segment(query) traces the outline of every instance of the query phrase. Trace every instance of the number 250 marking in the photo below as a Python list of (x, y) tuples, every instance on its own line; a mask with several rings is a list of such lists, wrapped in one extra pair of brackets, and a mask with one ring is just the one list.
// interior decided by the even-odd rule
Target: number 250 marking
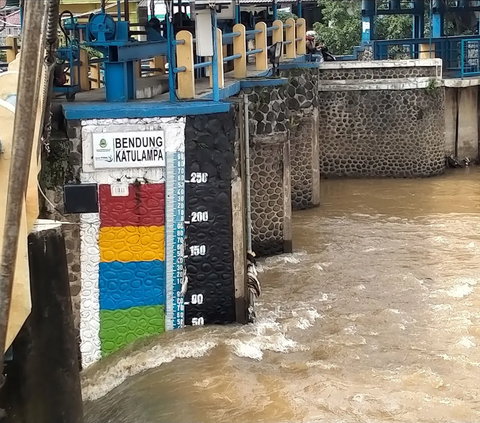
[(206, 183), (208, 180), (208, 175), (207, 173), (199, 172), (192, 172), (191, 175), (190, 182), (193, 183)]

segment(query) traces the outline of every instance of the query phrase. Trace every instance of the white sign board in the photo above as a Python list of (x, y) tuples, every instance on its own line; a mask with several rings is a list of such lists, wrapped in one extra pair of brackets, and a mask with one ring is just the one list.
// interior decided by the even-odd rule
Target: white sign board
[(93, 134), (93, 159), (95, 169), (139, 168), (154, 167), (165, 167), (165, 139), (163, 130), (158, 131), (131, 132), (117, 133), (97, 133)]
[(129, 183), (127, 182), (114, 182), (110, 185), (111, 191), (111, 196), (114, 197), (128, 197), (129, 193)]

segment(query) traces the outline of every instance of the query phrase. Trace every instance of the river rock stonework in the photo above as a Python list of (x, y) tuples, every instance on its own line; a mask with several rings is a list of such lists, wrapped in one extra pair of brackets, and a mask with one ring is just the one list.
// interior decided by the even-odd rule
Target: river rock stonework
[(444, 88), (438, 87), (433, 89), (426, 88), (395, 90), (336, 90), (320, 92), (319, 101), (319, 118), (321, 125), (319, 132), (321, 149), (321, 173), (328, 177), (340, 176), (359, 177), (424, 177), (437, 175), (443, 173), (445, 164), (444, 151), (445, 130), (444, 115)]
[(289, 129), (288, 112), (284, 85), (250, 88), (244, 89), (244, 93), (248, 95), (249, 103), (249, 114), (251, 185), (252, 235), (253, 249), (258, 256), (280, 254), (291, 250), (291, 206), (289, 146)]
[(405, 67), (401, 68), (395, 67), (385, 67), (381, 68), (377, 67), (330, 69), (320, 69), (320, 80), (331, 80), (335, 81), (340, 80), (364, 80), (387, 79), (413, 78), (424, 77), (437, 77), (437, 68), (430, 66), (417, 66), (415, 67)]
[(188, 280), (187, 299), (200, 295), (206, 300), (202, 303), (189, 301), (185, 306), (185, 324), (192, 324), (192, 320), (202, 318), (205, 324), (222, 324), (235, 322), (232, 215), (231, 192), (232, 170), (235, 164), (236, 119), (234, 110), (227, 113), (207, 115), (188, 116), (186, 120), (185, 135), (185, 161), (186, 174), (190, 176), (194, 172), (204, 172), (208, 174), (208, 182), (200, 184), (190, 183), (186, 184), (186, 216), (191, 216), (195, 212), (208, 212), (209, 222), (192, 222), (186, 227), (185, 238), (185, 249), (187, 255), (190, 247), (203, 245), (207, 247), (206, 254), (193, 256), (189, 254), (185, 262)]
[(286, 88), (286, 100), (288, 109), (289, 125), (290, 156), (291, 162), (292, 208), (297, 211), (319, 205), (320, 183), (320, 177), (317, 158), (319, 154), (318, 123), (318, 82), (319, 72), (318, 68), (294, 68), (287, 70), (282, 70), (281, 75), (288, 78), (288, 84)]

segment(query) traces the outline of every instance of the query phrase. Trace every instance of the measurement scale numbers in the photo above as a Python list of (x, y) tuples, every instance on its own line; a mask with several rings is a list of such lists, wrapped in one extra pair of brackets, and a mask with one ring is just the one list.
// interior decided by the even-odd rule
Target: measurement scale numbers
[[(187, 215), (186, 228), (187, 233), (186, 242), (186, 260), (187, 270), (192, 264), (196, 268), (203, 268), (203, 263), (209, 259), (207, 256), (209, 248), (208, 244), (204, 242), (200, 243), (196, 242), (202, 238), (197, 236), (191, 236), (200, 234), (199, 227), (201, 223), (201, 232), (206, 231), (209, 223), (213, 223), (209, 211), (200, 206), (189, 209), (187, 204)], [(204, 308), (206, 295), (205, 290), (201, 288), (202, 275), (198, 273), (189, 275), (189, 284), (184, 303), (185, 307), (186, 319), (185, 323), (195, 326), (200, 326), (206, 323)], [(200, 193), (202, 189), (209, 181), (208, 174), (204, 172), (192, 172), (186, 175), (191, 177), (186, 182), (186, 188), (189, 193), (196, 192)]]

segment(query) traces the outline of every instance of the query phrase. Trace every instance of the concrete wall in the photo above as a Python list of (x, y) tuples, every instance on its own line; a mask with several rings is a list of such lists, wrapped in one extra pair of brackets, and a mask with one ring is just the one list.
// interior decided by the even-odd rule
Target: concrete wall
[(458, 89), (454, 88), (445, 88), (445, 156), (456, 156), (457, 148), (457, 143), (458, 105), (457, 99)]
[(468, 87), (466, 88), (460, 88), (458, 94), (458, 127), (457, 150), (457, 157), (460, 159), (468, 158), (471, 160), (477, 160), (479, 151), (478, 148), (478, 87)]
[[(245, 321), (245, 286), (245, 230), (237, 231), (234, 238), (232, 216), (232, 178), (237, 192), (243, 193), (243, 179), (238, 177), (239, 160), (237, 112), (233, 109), (228, 113), (182, 117), (138, 119), (101, 119), (65, 122), (59, 129), (44, 162), (42, 184), (50, 200), (61, 212), (64, 183), (96, 183), (99, 191), (99, 212), (65, 217), (78, 225), (67, 225), (66, 245), (77, 332), (83, 367), (87, 366), (138, 338), (159, 333), (180, 326), (173, 324), (172, 310), (181, 306), (177, 315), (187, 325), (197, 325)], [(165, 129), (166, 147), (166, 167), (97, 170), (93, 165), (93, 133), (150, 131)], [(129, 195), (125, 197), (112, 196), (110, 186), (120, 180), (128, 185)], [(191, 218), (193, 213), (208, 211), (208, 221), (196, 222)], [(206, 180), (195, 184), (191, 175), (198, 172), (207, 174)], [(183, 280), (183, 271), (176, 259), (183, 260), (184, 254), (187, 278)], [(205, 246), (201, 254), (193, 254), (190, 247)], [(187, 281), (185, 297), (179, 295), (184, 281)], [(174, 196), (182, 210), (172, 210)], [(168, 250), (173, 238), (181, 243)], [(51, 208), (43, 214), (56, 214)], [(245, 220), (245, 209), (238, 214)], [(236, 304), (239, 304), (240, 315), (236, 315)], [(177, 186), (171, 182), (178, 179)], [(172, 213), (176, 220), (170, 221)]]
[(441, 85), (441, 63), (435, 59), (411, 61), (330, 63), (321, 66), (319, 88), (319, 127), (321, 172), (328, 177), (340, 176), (361, 177), (420, 177), (437, 175), (445, 170), (445, 89)]
[(448, 156), (452, 155), (456, 157), (460, 160), (467, 158), (471, 161), (478, 161), (479, 147), (479, 140), (478, 131), (479, 127), (478, 94), (478, 86), (472, 86), (468, 87), (445, 87), (445, 152)]

